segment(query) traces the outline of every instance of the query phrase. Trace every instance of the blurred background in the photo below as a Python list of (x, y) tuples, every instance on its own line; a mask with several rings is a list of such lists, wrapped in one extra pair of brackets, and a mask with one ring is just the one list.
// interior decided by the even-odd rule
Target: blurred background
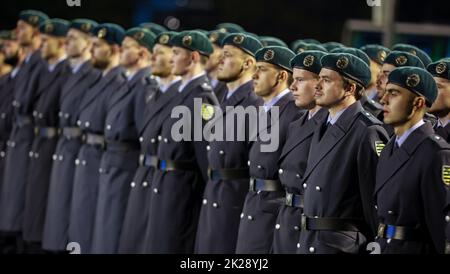
[[(276, 36), (289, 44), (296, 39), (313, 38), (321, 42), (336, 41), (356, 47), (369, 43), (376, 43), (388, 46), (400, 42), (414, 44), (429, 53), (433, 60), (450, 55), (450, 1), (446, 0), (330, 0), (179, 0), (80, 0), (81, 7), (69, 7), (66, 0), (2, 0), (0, 4), (0, 29), (10, 29), (15, 26), (18, 13), (24, 9), (35, 9), (42, 10), (50, 16), (71, 19), (84, 17), (93, 19), (99, 22), (115, 22), (127, 28), (137, 25), (142, 22), (154, 22), (165, 26), (170, 29), (179, 30), (198, 28), (212, 30), (220, 22), (234, 22), (244, 27), (247, 31), (262, 35)], [(373, 3), (374, 7), (369, 6), (368, 2)], [(376, 6), (379, 2), (382, 6)]]

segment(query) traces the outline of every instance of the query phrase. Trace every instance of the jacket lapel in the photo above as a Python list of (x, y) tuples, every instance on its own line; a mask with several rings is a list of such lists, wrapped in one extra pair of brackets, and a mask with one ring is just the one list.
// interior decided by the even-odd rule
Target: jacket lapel
[(92, 67), (91, 63), (87, 60), (81, 67), (79, 71), (76, 73), (71, 75), (66, 84), (64, 85), (62, 93), (63, 97), (68, 95), (73, 89), (76, 85), (76, 84), (80, 82), (91, 69)]

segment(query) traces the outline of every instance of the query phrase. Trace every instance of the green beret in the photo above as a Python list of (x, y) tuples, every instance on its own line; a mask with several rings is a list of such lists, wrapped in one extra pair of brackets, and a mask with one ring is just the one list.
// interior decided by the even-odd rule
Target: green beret
[(26, 22), (34, 27), (37, 27), (45, 21), (49, 19), (49, 17), (44, 13), (40, 11), (34, 10), (23, 10), (25, 11), (21, 11), (19, 15), (19, 19)]
[[(322, 44), (318, 41), (314, 39), (298, 39), (294, 41), (291, 44), (290, 48), (294, 51), (296, 51), (293, 49), (297, 48), (299, 44), (311, 44), (318, 45)], [(308, 50), (313, 50), (311, 49), (310, 49)]]
[(430, 73), (424, 69), (415, 67), (400, 67), (402, 68), (397, 68), (390, 73), (388, 77), (388, 82), (399, 86), (409, 90), (414, 93), (425, 97), (427, 106), (430, 107), (434, 102), (437, 96), (437, 86), (435, 81)]
[(245, 32), (247, 31), (243, 32), (241, 33), (243, 33), (253, 37), (258, 40), (260, 41), (260, 37), (256, 34), (251, 32)]
[(261, 41), (262, 45), (266, 47), (267, 46), (275, 46), (288, 47), (286, 43), (280, 39), (275, 37), (267, 36), (260, 36), (259, 39)]
[(428, 72), (430, 72), (434, 77), (438, 77), (450, 80), (450, 59), (441, 59), (440, 61), (432, 63), (429, 65), (427, 67)]
[(16, 40), (16, 35), (15, 31), (9, 30), (2, 30), (4, 31), (0, 31), (0, 39), (3, 40)]
[(411, 66), (418, 67), (424, 69), (425, 69), (425, 67), (420, 59), (416, 56), (406, 52), (400, 51), (391, 51), (386, 57), (384, 63), (392, 65), (396, 67)]
[(120, 26), (116, 24), (112, 23), (105, 23), (98, 25), (94, 30), (94, 35), (106, 41), (110, 44), (116, 44), (120, 45), (122, 42), (125, 36), (125, 30)]
[(380, 45), (373, 44), (369, 44), (362, 47), (360, 49), (366, 53), (369, 57), (372, 60), (380, 65), (382, 65), (386, 57), (390, 52), (390, 49), (387, 48)]
[(73, 28), (83, 32), (87, 34), (91, 34), (92, 35), (95, 28), (96, 27), (98, 26), (98, 23), (92, 20), (88, 19), (76, 19), (72, 21), (71, 22), (69, 28)]
[(54, 18), (55, 19), (50, 19), (43, 22), (39, 27), (39, 31), (43, 34), (59, 37), (65, 37), (69, 29), (69, 27), (70, 23), (67, 21), (62, 19)]
[(325, 68), (333, 70), (344, 76), (350, 78), (366, 87), (370, 84), (371, 78), (371, 74), (369, 66), (360, 58), (352, 54), (346, 53), (331, 53), (326, 55), (321, 58), (321, 62), (322, 68)]
[(330, 51), (336, 48), (341, 47), (345, 47), (344, 45), (338, 42), (325, 42), (327, 43), (323, 43), (322, 46), (328, 51)]
[(421, 60), (425, 67), (431, 63), (432, 61), (428, 54), (422, 50), (415, 46), (407, 44), (402, 44), (401, 43), (394, 45), (392, 48), (392, 50), (401, 51), (407, 52), (412, 54), (416, 56)]
[(222, 43), (224, 39), (228, 34), (229, 33), (218, 31), (220, 30), (213, 30), (208, 33), (208, 37), (211, 43), (215, 44), (220, 47), (221, 47)]
[(228, 35), (224, 38), (224, 39), (222, 43), (222, 47), (226, 45), (231, 45), (236, 47), (242, 50), (248, 54), (252, 56), (255, 56), (257, 51), (261, 49), (263, 46), (261, 42), (257, 39), (249, 35), (241, 33), (233, 33)]
[(137, 41), (141, 46), (145, 47), (149, 50), (152, 51), (153, 47), (155, 43), (156, 35), (145, 28), (136, 27), (130, 29), (126, 31), (125, 35)]
[(156, 35), (158, 35), (163, 32), (167, 32), (168, 30), (164, 27), (158, 24), (150, 22), (147, 22), (139, 24), (139, 27), (144, 28), (152, 32)]
[(155, 43), (156, 43), (170, 47), (172, 46), (170, 42), (170, 41), (174, 36), (178, 34), (178, 32), (168, 31), (164, 32), (161, 32), (155, 39)]
[(293, 45), (294, 47), (291, 49), (296, 53), (300, 53), (304, 51), (311, 50), (313, 50), (327, 52), (327, 50), (322, 46), (318, 44), (307, 43), (302, 41), (297, 40)]
[(207, 36), (198, 31), (192, 30), (190, 31), (185, 31), (181, 32), (174, 36), (172, 38), (170, 42), (173, 46), (181, 47), (192, 51), (196, 51), (205, 56), (209, 56), (213, 51), (212, 45)]
[(266, 62), (280, 67), (292, 73), (292, 69), (289, 61), (296, 55), (289, 48), (277, 46), (267, 46), (269, 47), (264, 47), (257, 51), (255, 55), (256, 62)]
[(311, 72), (317, 74), (319, 74), (322, 67), (321, 64), (321, 59), (324, 55), (328, 54), (327, 53), (320, 51), (314, 51), (310, 50), (312, 51), (305, 51), (301, 53), (296, 55), (290, 62), (292, 69), (296, 68), (310, 71)]
[(241, 33), (245, 31), (244, 28), (237, 24), (233, 23), (229, 23), (225, 22), (226, 23), (221, 23), (216, 26), (216, 30), (220, 30), (221, 32), (234, 33)]
[(359, 49), (350, 47), (339, 47), (341, 48), (336, 48), (329, 52), (332, 53), (347, 53), (352, 54), (360, 58), (361, 59), (370, 67), (370, 59), (368, 55), (366, 53)]

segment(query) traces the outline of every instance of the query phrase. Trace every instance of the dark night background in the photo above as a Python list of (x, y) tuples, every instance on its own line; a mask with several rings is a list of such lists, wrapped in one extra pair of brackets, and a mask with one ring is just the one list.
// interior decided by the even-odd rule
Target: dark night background
[[(262, 35), (271, 35), (276, 36), (288, 42), (301, 38), (315, 38), (322, 42), (331, 41), (340, 41), (344, 24), (347, 19), (360, 19), (371, 20), (371, 8), (366, 4), (366, 0), (336, 0), (332, 1), (316, 0), (174, 0), (81, 0), (81, 7), (69, 7), (65, 0), (3, 0), (0, 4), (0, 29), (14, 28), (19, 10), (31, 8), (42, 10), (52, 17), (71, 19), (83, 17), (93, 19), (99, 22), (115, 22), (126, 28), (132, 27), (140, 22), (149, 21), (161, 24), (167, 23), (169, 17), (178, 18), (180, 23), (178, 30), (194, 28), (199, 28), (210, 30), (219, 22), (234, 22), (243, 26), (247, 31)], [(450, 26), (450, 1), (442, 0), (397, 0), (396, 20), (400, 22), (431, 23), (446, 25)]]

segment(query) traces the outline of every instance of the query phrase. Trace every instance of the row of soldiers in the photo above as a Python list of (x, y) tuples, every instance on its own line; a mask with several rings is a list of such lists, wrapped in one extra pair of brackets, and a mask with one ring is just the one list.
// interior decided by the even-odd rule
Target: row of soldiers
[[(68, 243), (75, 242), (83, 254), (94, 253), (365, 253), (369, 242), (377, 241), (382, 253), (443, 253), (449, 236), (450, 128), (450, 59), (433, 62), (425, 52), (412, 45), (398, 44), (391, 49), (369, 44), (359, 49), (332, 42), (322, 44), (312, 39), (296, 40), (290, 48), (280, 39), (255, 35), (232, 23), (219, 24), (214, 31), (194, 30), (173, 32), (151, 22), (126, 30), (113, 23), (98, 24), (88, 19), (65, 20), (51, 19), (41, 11), (25, 10), (20, 13), (16, 30), (1, 32), (0, 79), (0, 213), (1, 249), (3, 253), (65, 252)], [(252, 137), (256, 125), (247, 118), (227, 128), (226, 121), (235, 118), (238, 108), (260, 107), (258, 119), (270, 121)], [(194, 130), (180, 140), (172, 134), (179, 121), (172, 111), (181, 106), (193, 113), (187, 120)], [(220, 122), (226, 136), (244, 133), (245, 139), (195, 139), (196, 134), (209, 124), (216, 127)], [(269, 142), (262, 137), (263, 132), (276, 132), (279, 148), (268, 152), (262, 148)], [(195, 115), (201, 115), (201, 128), (195, 126)], [(200, 110), (195, 103), (199, 98), (202, 102)]]

